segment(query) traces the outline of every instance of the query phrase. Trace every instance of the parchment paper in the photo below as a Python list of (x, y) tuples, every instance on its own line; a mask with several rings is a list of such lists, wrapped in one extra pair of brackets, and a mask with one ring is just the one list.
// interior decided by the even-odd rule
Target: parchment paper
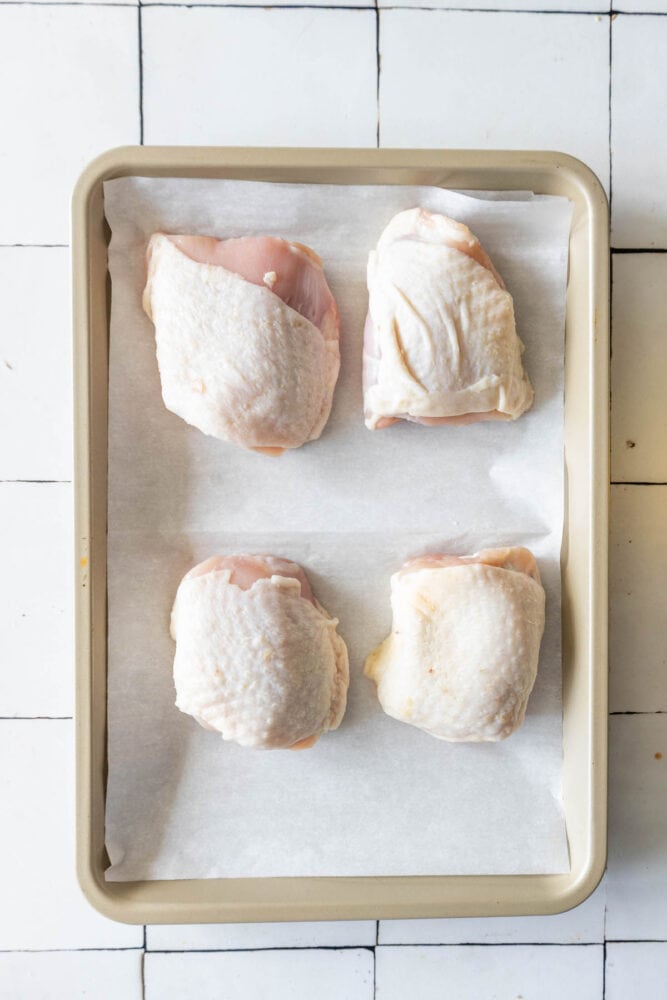
[[(129, 178), (105, 183), (106, 214), (112, 230), (109, 262), (112, 281), (109, 422), (109, 620), (107, 844), (110, 880), (235, 876), (556, 873), (569, 866), (561, 797), (561, 682), (559, 557), (563, 514), (562, 384), (565, 294), (570, 203), (558, 197), (470, 197), (433, 188), (276, 185), (233, 181)], [(270, 233), (307, 243), (320, 253), (342, 317), (342, 367), (330, 420), (320, 440), (274, 460), (202, 435), (165, 409), (161, 399), (152, 326), (140, 308), (146, 241), (156, 230), (224, 236)], [(365, 269), (367, 253), (394, 212), (419, 204), (465, 221), (482, 241), (514, 297), (518, 331), (526, 346), (524, 360), (536, 393), (534, 408), (516, 422), (427, 429), (406, 423), (376, 433), (365, 429), (362, 416), (361, 347), (366, 306)], [(340, 729), (304, 752), (246, 750), (224, 741), (175, 709), (169, 615), (178, 582), (191, 565), (215, 553), (272, 552), (302, 563), (322, 604), (337, 617), (350, 654), (351, 680), (348, 711)], [(436, 550), (464, 554), (506, 543), (528, 545), (537, 556), (547, 594), (547, 622), (536, 683), (523, 729), (503, 743), (475, 745), (442, 742), (382, 714), (372, 683), (361, 674), (365, 656), (390, 630), (389, 577), (409, 556)]]

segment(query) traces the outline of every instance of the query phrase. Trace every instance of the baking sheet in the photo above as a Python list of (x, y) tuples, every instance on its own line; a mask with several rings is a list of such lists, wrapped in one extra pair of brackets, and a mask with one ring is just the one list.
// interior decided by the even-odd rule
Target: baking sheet
[[(272, 185), (247, 182), (128, 178), (105, 183), (106, 214), (112, 229), (110, 261), (112, 280), (109, 421), (109, 611), (107, 847), (112, 880), (225, 876), (557, 873), (569, 869), (561, 798), (560, 605), (559, 559), (563, 502), (562, 409), (563, 333), (570, 203), (548, 197), (489, 201), (432, 188)], [(161, 402), (152, 327), (140, 309), (145, 244), (152, 232), (159, 230), (220, 235), (268, 232), (309, 243), (320, 253), (342, 317), (342, 368), (331, 418), (321, 440), (274, 461), (205, 437), (165, 410)], [(489, 251), (514, 297), (518, 330), (526, 345), (525, 362), (537, 394), (534, 408), (517, 422), (431, 430), (405, 424), (375, 434), (365, 430), (361, 413), (361, 342), (366, 301), (364, 260), (392, 213), (419, 203), (467, 222)], [(352, 677), (348, 712), (340, 729), (306, 753), (246, 751), (202, 730), (174, 708), (168, 616), (179, 579), (193, 563), (216, 552), (272, 551), (303, 563), (323, 604), (338, 617), (350, 651)], [(523, 729), (503, 744), (447, 745), (384, 716), (361, 670), (364, 656), (389, 630), (388, 577), (407, 556), (435, 550), (467, 553), (487, 545), (527, 544), (537, 555), (547, 592), (547, 624), (537, 680)]]

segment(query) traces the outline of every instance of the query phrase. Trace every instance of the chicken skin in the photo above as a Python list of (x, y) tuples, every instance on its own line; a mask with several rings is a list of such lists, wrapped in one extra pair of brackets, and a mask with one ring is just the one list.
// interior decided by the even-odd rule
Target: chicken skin
[(379, 701), (387, 715), (417, 727), (438, 738), (454, 742), (500, 741), (511, 734), (523, 724), (529, 696), (535, 681), (545, 617), (545, 595), (534, 556), (525, 548), (486, 549), (470, 557), (433, 555), (410, 560), (391, 578), (392, 632), (366, 660), (365, 674), (376, 682)]
[(219, 732), (223, 738), (247, 747), (303, 749), (312, 746), (323, 733), (338, 728), (345, 712), (349, 675), (347, 648), (336, 630), (337, 620), (330, 617), (316, 599), (302, 568), (289, 560), (268, 556), (235, 555), (208, 559), (188, 572), (179, 585), (171, 617), (171, 634), (176, 643), (174, 670), (177, 707), (205, 728)]
[(329, 416), (340, 364), (338, 311), (317, 255), (307, 247), (274, 237), (248, 237), (220, 240), (209, 237), (154, 234), (148, 244), (147, 279), (143, 297), (144, 310), (154, 323), (158, 364), (165, 407), (205, 433), (252, 450), (276, 455), (320, 437)]
[(399, 213), (389, 222), (368, 262), (369, 309), (364, 334), (364, 409), (368, 429), (382, 429), (402, 418), (427, 425), (515, 419), (532, 405), (533, 391), (521, 362), (523, 347), (516, 333), (512, 298), (483, 247), (466, 226), (439, 214), (417, 208)]

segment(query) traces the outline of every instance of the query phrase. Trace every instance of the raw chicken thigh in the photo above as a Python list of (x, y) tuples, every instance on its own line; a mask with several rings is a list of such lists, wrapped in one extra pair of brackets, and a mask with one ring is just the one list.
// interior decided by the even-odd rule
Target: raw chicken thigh
[(424, 424), (460, 424), (492, 419), (515, 419), (531, 406), (534, 393), (520, 361), (523, 347), (516, 333), (512, 298), (480, 243), (463, 223), (418, 208), (399, 213), (389, 222), (368, 262), (369, 308), (364, 337), (364, 403), (366, 426), (378, 430), (402, 418)]
[(306, 246), (273, 237), (248, 237), (224, 240), (195, 236), (171, 236), (159, 233), (152, 235), (148, 248), (148, 276), (143, 298), (144, 309), (154, 324), (164, 406), (205, 433), (263, 453), (278, 454), (319, 437), (329, 416), (340, 363), (338, 310), (325, 278), (319, 257)]
[(248, 747), (303, 749), (312, 746), (324, 732), (338, 728), (345, 711), (349, 676), (347, 649), (336, 630), (337, 623), (316, 600), (302, 568), (289, 560), (268, 556), (239, 555), (211, 558), (189, 570), (178, 588), (171, 619), (171, 634), (176, 643), (174, 674), (178, 709), (193, 716), (202, 727), (220, 732), (223, 738)]
[(376, 682), (379, 701), (387, 714), (446, 741), (497, 741), (511, 735), (523, 722), (528, 701), (536, 676), (540, 644), (544, 628), (545, 597), (534, 556), (525, 548), (488, 549), (468, 557), (432, 555), (409, 560), (391, 579), (392, 633), (366, 660), (365, 674)]

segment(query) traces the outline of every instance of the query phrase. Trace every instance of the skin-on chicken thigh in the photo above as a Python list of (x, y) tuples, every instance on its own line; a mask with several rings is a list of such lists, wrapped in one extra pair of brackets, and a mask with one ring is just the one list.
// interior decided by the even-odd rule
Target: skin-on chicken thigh
[(144, 309), (154, 324), (164, 406), (205, 433), (257, 451), (275, 455), (319, 437), (329, 417), (340, 364), (338, 311), (317, 255), (307, 247), (274, 237), (246, 237), (224, 240), (195, 236), (154, 234), (147, 245), (147, 281), (143, 298)]
[(468, 557), (433, 555), (410, 560), (391, 578), (392, 632), (367, 659), (364, 673), (376, 682), (379, 701), (387, 715), (415, 726), (440, 739), (456, 742), (498, 741), (507, 737), (522, 724), (537, 671), (540, 644), (544, 628), (545, 596), (534, 557), (526, 548), (487, 549)]
[(223, 738), (248, 747), (303, 749), (312, 746), (324, 732), (338, 728), (345, 711), (349, 676), (347, 648), (336, 630), (337, 623), (317, 601), (302, 568), (289, 560), (268, 556), (237, 555), (211, 558), (191, 569), (180, 583), (171, 617), (171, 634), (176, 643), (174, 674), (177, 708), (195, 718), (203, 727), (220, 732)]
[(521, 362), (523, 347), (516, 333), (512, 298), (481, 244), (464, 224), (418, 208), (399, 213), (389, 222), (368, 262), (369, 309), (364, 334), (364, 405), (366, 426), (377, 430), (404, 419), (428, 425), (458, 424), (497, 419), (515, 419), (532, 405), (533, 391)]

